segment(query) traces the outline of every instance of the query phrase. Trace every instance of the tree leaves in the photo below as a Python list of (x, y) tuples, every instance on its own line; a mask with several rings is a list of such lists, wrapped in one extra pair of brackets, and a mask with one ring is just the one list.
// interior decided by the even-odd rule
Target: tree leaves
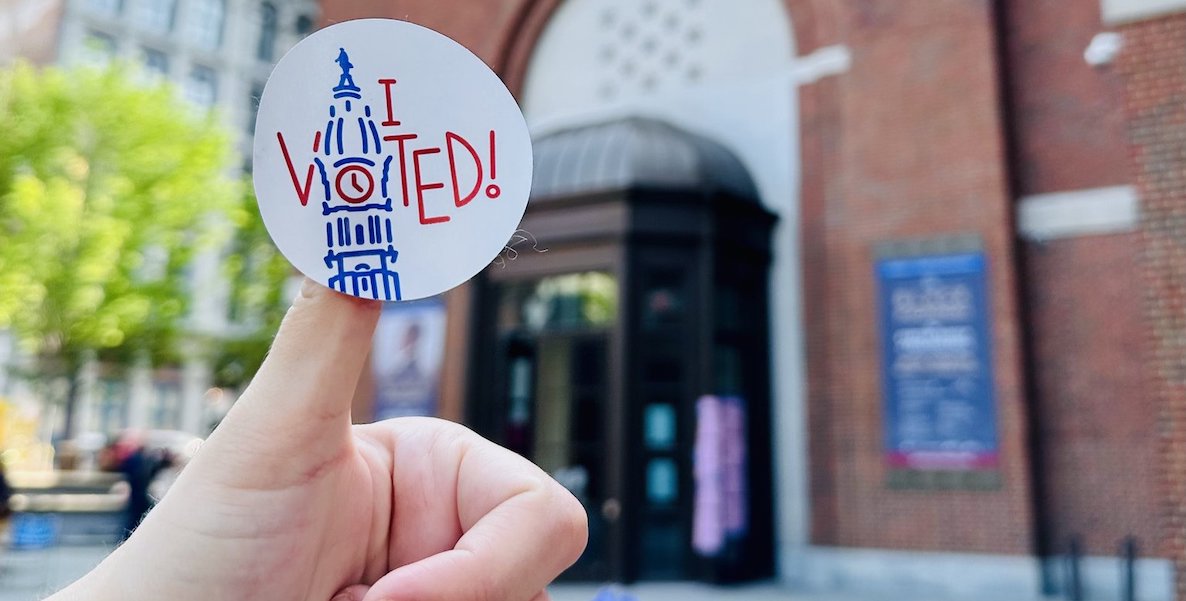
[(19, 65), (0, 74), (0, 159), (0, 328), (10, 328), (26, 351), (69, 369), (87, 352), (107, 349), (142, 350), (160, 358), (171, 353), (183, 331), (192, 296), (187, 273), (198, 251), (233, 233), (231, 215), (242, 203), (242, 185), (229, 177), (230, 138), (211, 116), (195, 115), (167, 86), (145, 88), (119, 64), (111, 69), (41, 70)]

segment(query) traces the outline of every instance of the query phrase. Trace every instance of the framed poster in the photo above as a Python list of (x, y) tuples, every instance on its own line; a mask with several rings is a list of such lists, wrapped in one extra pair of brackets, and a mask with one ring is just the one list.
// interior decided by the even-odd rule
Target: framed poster
[(444, 356), (446, 313), (445, 305), (438, 297), (415, 301), (387, 304), (384, 308), (375, 334), (371, 358), (375, 385), (374, 416), (375, 421), (396, 417), (436, 415), (441, 381), (441, 368)]
[(882, 365), (885, 460), (891, 470), (963, 472), (995, 471), (999, 463), (998, 439), (991, 338), (992, 333), (986, 273), (987, 263), (984, 252), (976, 251), (907, 256), (880, 256), (875, 265), (878, 288)]

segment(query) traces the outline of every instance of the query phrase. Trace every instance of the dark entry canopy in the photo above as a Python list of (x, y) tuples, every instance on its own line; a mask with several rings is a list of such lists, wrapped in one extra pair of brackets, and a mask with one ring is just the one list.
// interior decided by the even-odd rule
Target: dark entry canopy
[(640, 188), (724, 193), (742, 199), (758, 200), (757, 190), (747, 170), (733, 153), (717, 142), (653, 119), (631, 117), (623, 119), (554, 132), (534, 141), (534, 173), (531, 197), (537, 199)]

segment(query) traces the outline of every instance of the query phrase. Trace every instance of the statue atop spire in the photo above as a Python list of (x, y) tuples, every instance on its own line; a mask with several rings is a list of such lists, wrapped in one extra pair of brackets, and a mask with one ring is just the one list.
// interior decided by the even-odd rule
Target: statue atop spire
[(339, 56), (334, 60), (340, 67), (342, 71), (339, 83), (333, 90), (335, 98), (347, 97), (361, 98), (360, 90), (354, 81), (350, 71), (354, 66), (350, 61), (347, 53), (344, 48), (340, 48)]

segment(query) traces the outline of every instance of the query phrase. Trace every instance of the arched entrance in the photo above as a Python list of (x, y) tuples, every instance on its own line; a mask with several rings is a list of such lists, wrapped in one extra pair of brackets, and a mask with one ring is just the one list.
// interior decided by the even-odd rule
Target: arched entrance
[[(483, 434), (532, 459), (573, 491), (590, 512), (590, 548), (568, 577), (591, 580), (690, 579), (735, 580), (773, 575), (773, 557), (768, 296), (770, 233), (776, 218), (759, 204), (751, 177), (733, 154), (716, 143), (658, 121), (633, 118), (557, 132), (537, 140), (535, 180), (518, 256), (487, 269), (478, 350), (478, 382), (471, 420)], [(730, 430), (723, 411), (735, 411)]]
[(782, 576), (791, 578), (798, 572), (809, 531), (804, 357), (799, 219), (800, 180), (798, 84), (812, 79), (813, 61), (797, 58), (791, 20), (782, 0), (747, 0), (744, 4), (727, 0), (565, 0), (552, 11), (526, 63), (520, 99), (536, 140), (557, 132), (616, 119), (635, 117), (656, 118), (712, 140), (732, 152), (752, 177), (760, 204), (779, 218), (772, 237), (772, 266), (768, 283), (769, 312), (770, 428), (774, 433), (772, 453), (776, 472), (774, 496), (777, 520), (767, 525), (778, 542)]

